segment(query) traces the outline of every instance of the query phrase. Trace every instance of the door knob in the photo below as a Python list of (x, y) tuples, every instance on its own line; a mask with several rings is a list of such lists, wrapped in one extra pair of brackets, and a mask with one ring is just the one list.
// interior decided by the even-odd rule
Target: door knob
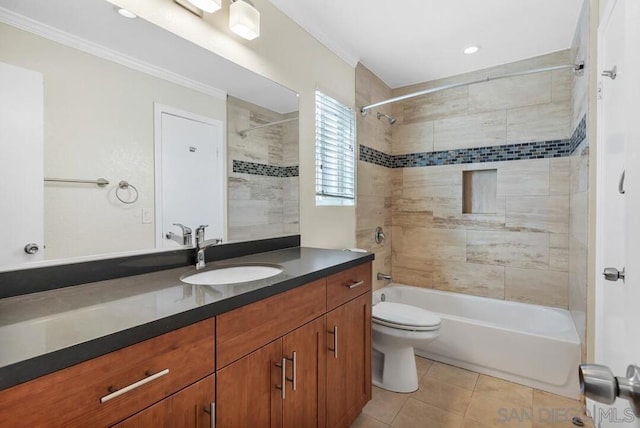
[(610, 267), (608, 267), (604, 269), (603, 274), (606, 280), (611, 281), (616, 281), (621, 278), (624, 282), (625, 276), (625, 268), (623, 268), (621, 272), (616, 268)]
[(607, 366), (592, 364), (584, 364), (579, 366), (579, 376), (581, 391), (588, 398), (610, 405), (614, 403), (617, 397), (627, 399), (636, 417), (640, 416), (640, 367), (633, 365), (629, 365), (627, 369), (626, 377), (615, 377)]
[(39, 249), (39, 248), (38, 244), (34, 243), (29, 243), (25, 245), (24, 249), (25, 253), (32, 255), (38, 253)]

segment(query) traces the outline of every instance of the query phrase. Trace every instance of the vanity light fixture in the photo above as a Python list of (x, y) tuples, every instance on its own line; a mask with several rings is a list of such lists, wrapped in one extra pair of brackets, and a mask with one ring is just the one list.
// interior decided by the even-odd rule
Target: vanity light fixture
[(118, 8), (117, 11), (120, 15), (126, 18), (131, 19), (137, 18), (137, 15), (126, 9), (122, 8)]
[(470, 46), (466, 48), (465, 48), (463, 52), (466, 54), (473, 54), (479, 51), (480, 47), (478, 46)]
[(232, 0), (232, 3), (230, 7), (229, 28), (238, 35), (248, 40), (252, 40), (260, 36), (260, 13), (249, 0)]
[(221, 0), (187, 0), (196, 7), (208, 13), (213, 13), (221, 9)]

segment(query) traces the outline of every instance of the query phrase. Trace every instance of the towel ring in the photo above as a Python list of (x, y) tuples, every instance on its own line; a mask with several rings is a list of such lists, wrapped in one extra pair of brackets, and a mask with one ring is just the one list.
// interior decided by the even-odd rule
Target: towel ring
[[(124, 180), (123, 180), (121, 181), (120, 181), (116, 190), (115, 194), (118, 200), (125, 204), (131, 204), (135, 203), (138, 199), (139, 195), (137, 188), (133, 185)], [(119, 192), (123, 189), (129, 189), (129, 187), (133, 189), (135, 193), (135, 197), (131, 200), (128, 201), (121, 198)]]

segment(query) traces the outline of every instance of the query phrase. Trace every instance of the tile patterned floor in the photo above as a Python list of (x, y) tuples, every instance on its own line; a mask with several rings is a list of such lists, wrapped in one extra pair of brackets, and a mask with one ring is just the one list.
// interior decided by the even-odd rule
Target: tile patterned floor
[[(513, 427), (539, 428), (552, 427), (575, 427), (571, 421), (572, 417), (581, 413), (581, 402), (546, 392), (437, 362), (417, 357), (419, 390), (410, 394), (398, 394), (374, 387), (373, 397), (351, 428), (384, 428), (388, 427), (409, 428), (480, 428)], [(594, 427), (585, 416), (581, 415), (586, 427)]]

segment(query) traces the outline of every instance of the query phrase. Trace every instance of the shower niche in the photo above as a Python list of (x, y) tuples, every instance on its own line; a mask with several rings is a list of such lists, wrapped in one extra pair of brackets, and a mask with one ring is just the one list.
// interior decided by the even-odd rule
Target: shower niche
[(475, 170), (463, 171), (463, 199), (462, 214), (496, 214), (497, 176), (497, 169), (485, 169), (483, 170)]

